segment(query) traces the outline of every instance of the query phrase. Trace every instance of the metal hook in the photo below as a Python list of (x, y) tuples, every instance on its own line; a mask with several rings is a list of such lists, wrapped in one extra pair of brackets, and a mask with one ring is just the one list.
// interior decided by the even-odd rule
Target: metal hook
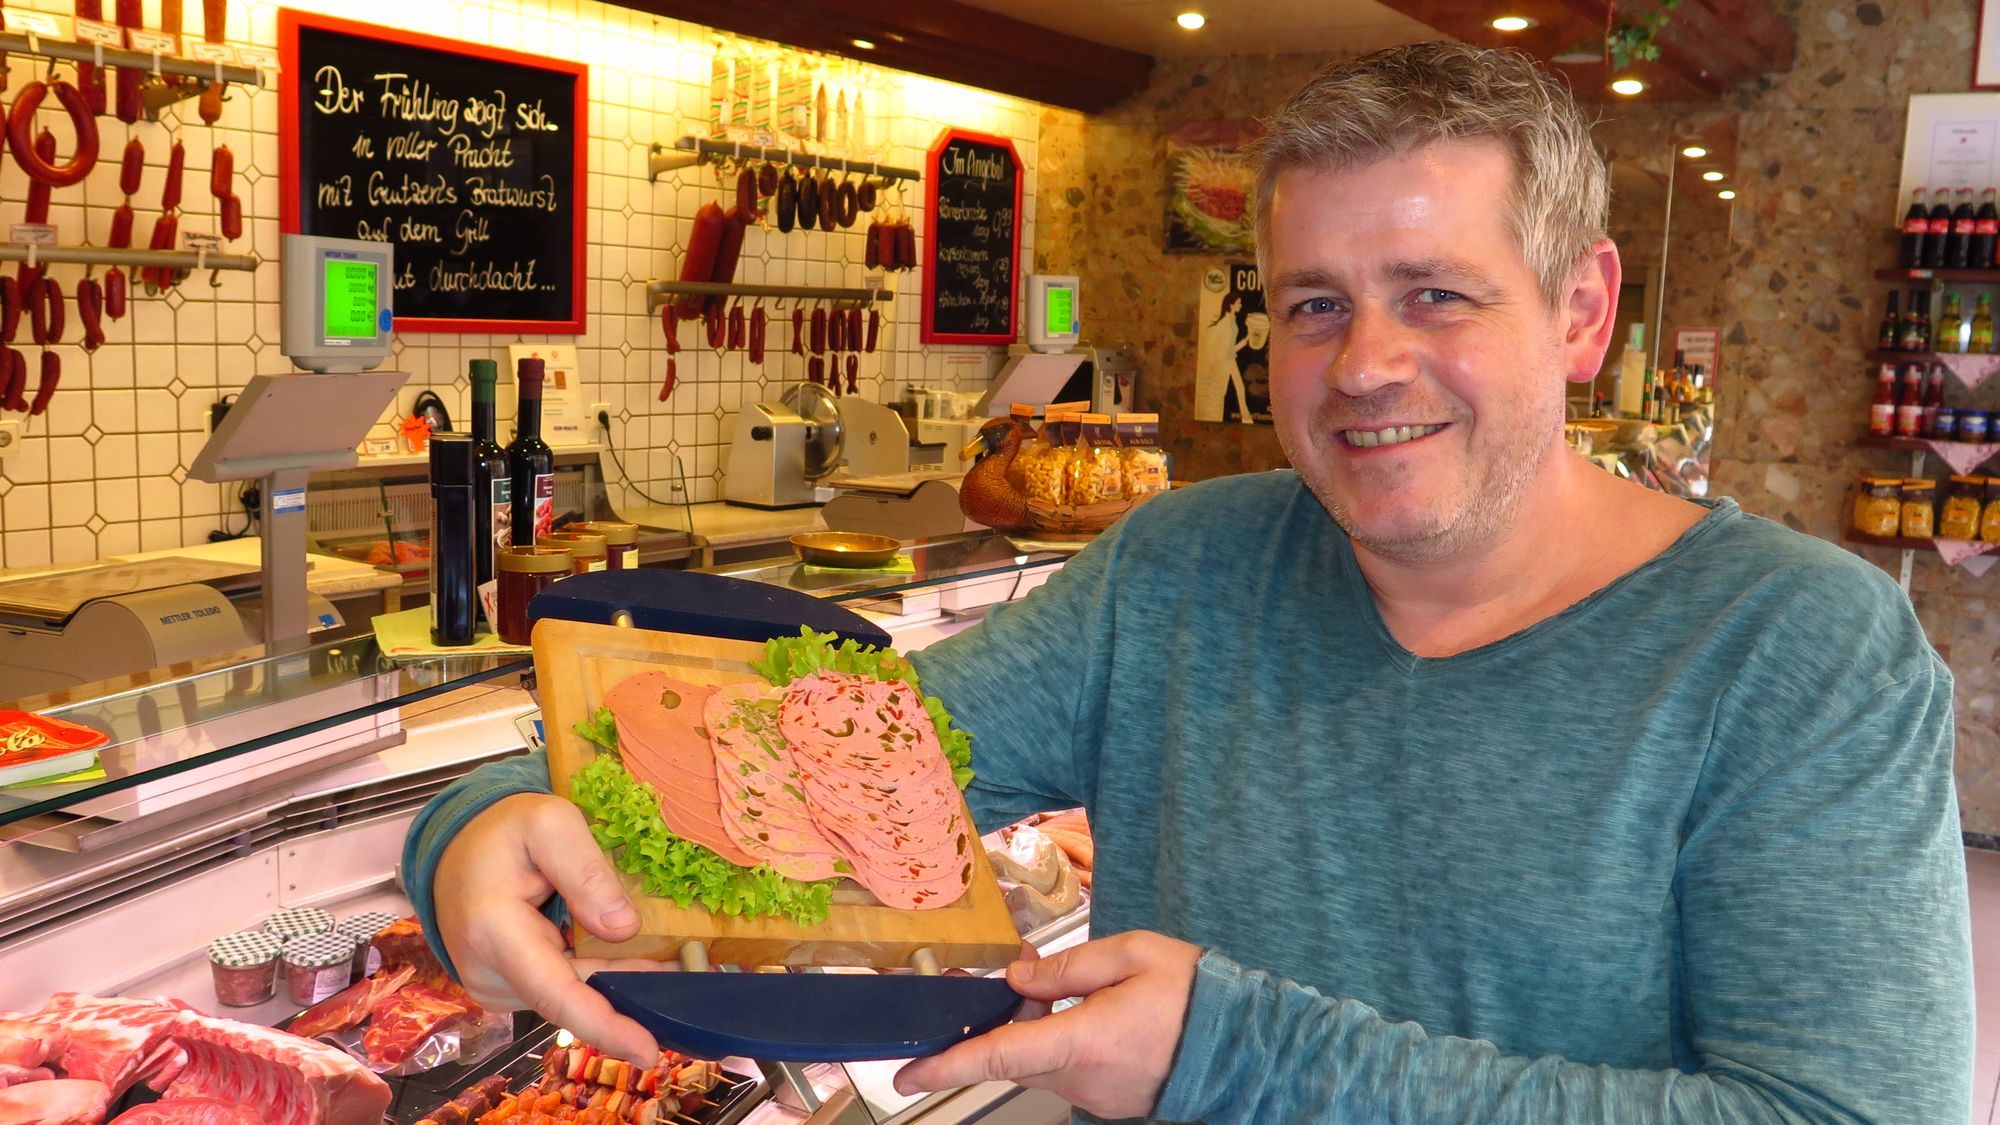
[(210, 275), (209, 284), (212, 289), (219, 289), (223, 287), (223, 283), (220, 276), (221, 270), (218, 268), (210, 270)]

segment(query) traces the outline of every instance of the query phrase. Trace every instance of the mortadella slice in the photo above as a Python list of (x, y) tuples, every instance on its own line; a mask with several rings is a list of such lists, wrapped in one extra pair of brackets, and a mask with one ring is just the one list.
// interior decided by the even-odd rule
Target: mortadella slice
[(808, 881), (819, 880), (846, 873), (838, 846), (821, 832), (808, 809), (794, 760), (778, 729), (777, 716), (756, 684), (719, 688), (710, 698), (705, 712), (712, 741), (723, 817), (741, 848), (786, 877)]
[(703, 718), (704, 707), (714, 688), (686, 683), (660, 672), (641, 672), (625, 678), (608, 693), (604, 703), (616, 718), (622, 763), (635, 778), (651, 786), (661, 805), (662, 819), (673, 833), (715, 852), (726, 861), (743, 866), (754, 865), (756, 859), (737, 845), (723, 822), (716, 780), (714, 756)]

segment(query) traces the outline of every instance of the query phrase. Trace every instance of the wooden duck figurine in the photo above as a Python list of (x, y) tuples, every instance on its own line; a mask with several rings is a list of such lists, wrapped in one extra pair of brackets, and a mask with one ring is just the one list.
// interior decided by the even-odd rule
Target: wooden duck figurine
[(1027, 530), (1033, 524), (1019, 474), (1011, 471), (1022, 442), (1032, 435), (1027, 425), (1011, 417), (997, 417), (984, 424), (966, 448), (966, 453), (978, 451), (978, 459), (962, 481), (959, 495), (961, 511), (969, 520), (1003, 531)]

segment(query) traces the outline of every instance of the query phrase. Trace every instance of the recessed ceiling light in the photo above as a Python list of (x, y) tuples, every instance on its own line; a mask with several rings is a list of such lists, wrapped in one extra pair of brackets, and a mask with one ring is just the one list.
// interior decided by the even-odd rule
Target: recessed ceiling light
[(1715, 170), (1712, 170), (1702, 173), (1702, 179), (1709, 182), (1715, 182), (1723, 180), (1726, 176), (1723, 172)]
[(1496, 30), (1504, 32), (1516, 32), (1525, 30), (1535, 25), (1535, 20), (1518, 16), (1502, 16), (1491, 21), (1491, 26)]
[(1176, 17), (1176, 21), (1181, 28), (1188, 30), (1197, 30), (1205, 26), (1206, 17), (1198, 11), (1188, 11), (1180, 14)]
[(1681, 150), (1682, 155), (1690, 159), (1700, 159), (1708, 156), (1708, 149), (1699, 145), (1689, 145)]
[(1622, 78), (1612, 82), (1610, 88), (1616, 93), (1626, 96), (1634, 96), (1644, 91), (1645, 87), (1643, 82), (1635, 78)]
[(856, 38), (851, 41), (853, 46), (859, 49), (866, 50), (874, 50), (876, 45), (872, 42), (864, 39)]
[(1725, 189), (1717, 193), (1719, 199), (1726, 200), (1732, 200), (1736, 198), (1736, 191)]

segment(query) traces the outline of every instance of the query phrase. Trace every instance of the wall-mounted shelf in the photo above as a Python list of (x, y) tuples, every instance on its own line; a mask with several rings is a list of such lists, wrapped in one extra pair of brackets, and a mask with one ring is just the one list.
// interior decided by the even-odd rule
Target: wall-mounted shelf
[(671, 297), (689, 295), (832, 302), (838, 304), (864, 305), (894, 300), (895, 292), (885, 289), (848, 288), (672, 281), (652, 281), (647, 284), (648, 310), (655, 310)]
[(650, 147), (649, 166), (650, 179), (657, 181), (665, 173), (690, 167), (705, 160), (721, 158), (791, 165), (869, 176), (891, 181), (921, 181), (922, 173), (916, 170), (803, 152), (781, 147), (744, 144), (736, 142), (684, 136), (675, 141), (672, 148), (656, 143)]
[(1977, 270), (1967, 269), (1911, 269), (1886, 267), (1877, 269), (1874, 274), (1877, 279), (1905, 282), (1941, 281), (1993, 285), (2000, 286), (2000, 269)]
[[(219, 270), (254, 271), (263, 261), (258, 256), (220, 253), (203, 255), (194, 251), (162, 251), (83, 246), (34, 247), (35, 260), (38, 265), (71, 264), (164, 268), (178, 270)], [(29, 258), (30, 246), (16, 243), (0, 243), (0, 262), (26, 262)]]
[(28, 55), (64, 61), (98, 63), (108, 66), (142, 70), (158, 76), (170, 75), (200, 80), (193, 83), (148, 82), (141, 91), (148, 117), (155, 120), (162, 109), (186, 98), (198, 96), (214, 81), (262, 87), (265, 79), (260, 69), (108, 47), (17, 33), (0, 33), (0, 53)]
[(1849, 528), (1842, 537), (1848, 542), (1864, 545), (1904, 551), (1920, 551), (1937, 553), (1954, 562), (1970, 557), (1989, 554), (2000, 549), (2000, 544), (1977, 540), (1924, 539), (1898, 536), (1888, 537), (1869, 535)]
[(2000, 354), (1984, 353), (1949, 353), (1870, 350), (1866, 355), (1871, 361), (1882, 363), (1937, 363), (1945, 365), (1961, 383), (1969, 388), (1977, 387), (2000, 369)]

